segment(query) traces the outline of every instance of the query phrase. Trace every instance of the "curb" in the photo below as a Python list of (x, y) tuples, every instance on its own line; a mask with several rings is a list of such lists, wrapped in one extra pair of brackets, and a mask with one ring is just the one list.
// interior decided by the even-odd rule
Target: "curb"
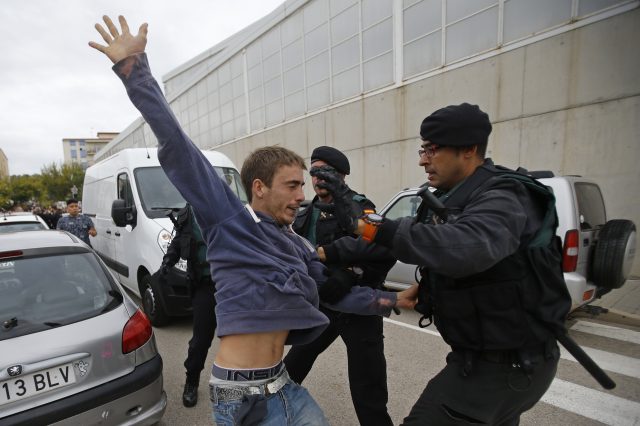
[(600, 319), (607, 322), (623, 325), (631, 326), (640, 328), (640, 315), (637, 315), (613, 309), (607, 308), (609, 312), (597, 314), (592, 314), (587, 312), (575, 311), (570, 314), (572, 319), (583, 318)]

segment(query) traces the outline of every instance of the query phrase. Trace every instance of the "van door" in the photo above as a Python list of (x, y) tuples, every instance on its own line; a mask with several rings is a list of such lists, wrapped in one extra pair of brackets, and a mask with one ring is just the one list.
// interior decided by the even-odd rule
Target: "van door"
[(93, 200), (92, 205), (96, 206), (96, 213), (93, 219), (97, 234), (92, 240), (92, 244), (94, 249), (108, 266), (111, 267), (115, 259), (115, 247), (114, 236), (115, 226), (110, 214), (110, 209), (115, 196), (114, 175), (109, 176), (96, 182), (89, 186), (85, 184), (84, 194), (87, 194), (88, 189), (92, 192), (91, 196)]
[[(135, 267), (126, 256), (126, 249), (127, 244), (135, 244), (133, 234), (136, 227), (136, 223), (134, 223), (123, 227), (113, 226), (114, 252), (115, 266), (113, 267), (118, 274), (119, 281), (124, 285), (138, 293)], [(125, 200), (125, 207), (132, 207), (136, 211), (129, 175), (126, 169), (118, 172), (116, 180), (117, 194), (117, 199)], [(138, 214), (135, 212), (134, 217)]]

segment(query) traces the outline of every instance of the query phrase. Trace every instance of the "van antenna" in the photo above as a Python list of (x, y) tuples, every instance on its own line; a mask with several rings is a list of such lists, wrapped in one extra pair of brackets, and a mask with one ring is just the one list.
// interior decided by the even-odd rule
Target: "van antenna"
[(142, 126), (143, 138), (143, 143), (145, 147), (147, 155), (147, 159), (150, 159), (150, 157), (148, 149), (146, 142), (146, 137), (145, 126), (146, 122), (145, 120)]

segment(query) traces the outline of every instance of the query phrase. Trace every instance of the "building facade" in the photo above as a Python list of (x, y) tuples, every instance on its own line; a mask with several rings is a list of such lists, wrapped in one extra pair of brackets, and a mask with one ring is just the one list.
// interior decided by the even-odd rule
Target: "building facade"
[[(263, 145), (284, 145), (307, 158), (316, 145), (331, 145), (344, 151), (353, 165), (348, 184), (368, 195), (380, 207), (401, 188), (425, 182), (424, 170), (417, 166), (418, 131), (421, 119), (442, 106), (464, 102), (476, 103), (490, 115), (494, 128), (487, 153), (498, 163), (511, 167), (550, 170), (557, 174), (579, 174), (600, 180), (611, 217), (628, 218), (640, 225), (640, 142), (640, 48), (640, 2), (636, 0), (328, 0), (288, 0), (269, 15), (171, 72), (163, 79), (168, 101), (186, 131), (201, 148), (221, 150), (239, 166), (249, 152)], [(140, 117), (100, 152), (101, 157), (127, 147), (155, 146), (158, 142)], [(640, 273), (637, 261), (633, 273)]]
[(96, 138), (66, 138), (62, 139), (64, 159), (64, 164), (80, 164), (84, 170), (85, 169), (94, 163), (94, 158), (98, 151), (114, 139), (118, 134), (118, 132), (98, 132)]
[(8, 159), (7, 157), (1, 148), (0, 149), (0, 179), (7, 178), (9, 177), (9, 168)]

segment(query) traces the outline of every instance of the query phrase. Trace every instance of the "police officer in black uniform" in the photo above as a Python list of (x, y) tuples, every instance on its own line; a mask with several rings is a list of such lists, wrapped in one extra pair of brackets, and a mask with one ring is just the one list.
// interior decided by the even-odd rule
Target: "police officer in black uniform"
[[(488, 116), (477, 105), (464, 104), (444, 107), (424, 119), (420, 131), (422, 145), (418, 152), (429, 181), (446, 210), (431, 202), (423, 201), (416, 218), (389, 220), (374, 216), (359, 221), (357, 232), (365, 239), (386, 246), (400, 261), (421, 266), (420, 296), (417, 308), (425, 315), (424, 322), (434, 321), (443, 338), (451, 347), (446, 366), (430, 381), (404, 421), (403, 425), (460, 425), (464, 424), (517, 425), (521, 414), (535, 405), (549, 387), (555, 375), (559, 356), (553, 327), (562, 328), (570, 306), (570, 300), (561, 272), (561, 257), (555, 243), (555, 222), (548, 233), (537, 233), (545, 229), (549, 210), (555, 220), (555, 209), (545, 206), (531, 189), (519, 180), (498, 176), (503, 170), (484, 157), (491, 128)], [(531, 245), (543, 234), (542, 244), (534, 249)]]
[[(317, 247), (321, 258), (327, 265), (332, 275), (320, 293), (321, 302), (336, 302), (353, 285), (381, 286), (395, 260), (385, 248), (371, 249), (366, 243), (360, 244), (353, 236), (353, 226), (344, 222), (349, 222), (367, 212), (375, 212), (375, 205), (363, 195), (357, 193), (344, 184), (344, 177), (350, 173), (350, 165), (346, 156), (336, 148), (321, 145), (312, 151), (310, 172), (316, 194), (310, 205), (298, 215), (293, 225), (294, 231), (305, 237)], [(330, 324), (316, 340), (309, 344), (292, 347), (284, 360), (289, 375), (296, 383), (302, 383), (311, 369), (316, 358), (340, 336), (346, 345), (348, 360), (348, 373), (352, 399), (358, 419), (362, 425), (393, 425), (386, 407), (388, 398), (383, 338), (383, 322), (381, 316), (363, 316), (338, 312), (321, 306), (321, 310), (330, 320)], [(331, 289), (329, 282), (341, 283), (344, 287)]]
[(191, 206), (188, 204), (177, 213), (176, 226), (176, 233), (162, 261), (161, 272), (166, 275), (171, 267), (175, 265), (181, 257), (187, 261), (187, 275), (191, 285), (191, 292), (193, 315), (193, 333), (189, 343), (188, 354), (184, 364), (186, 371), (186, 382), (184, 388), (182, 400), (185, 407), (192, 407), (197, 404), (200, 373), (203, 369), (207, 354), (213, 340), (216, 328), (215, 305), (215, 285), (211, 278), (210, 268), (206, 258), (206, 248), (200, 228), (195, 219)]

